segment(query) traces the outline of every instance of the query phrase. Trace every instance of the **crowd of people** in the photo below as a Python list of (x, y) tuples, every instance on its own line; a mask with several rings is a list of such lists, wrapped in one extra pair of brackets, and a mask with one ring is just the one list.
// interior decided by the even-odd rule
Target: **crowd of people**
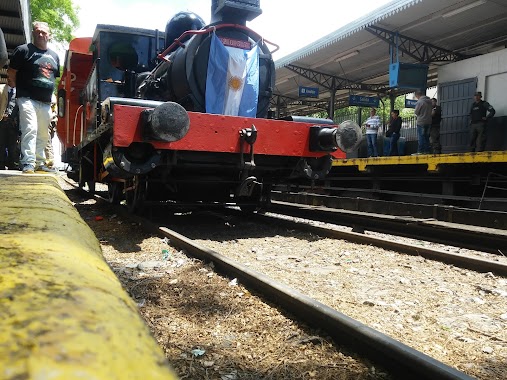
[[(437, 98), (430, 99), (423, 90), (416, 90), (415, 95), (417, 100), (414, 111), (416, 118), (417, 138), (417, 152), (412, 155), (429, 154), (442, 154), (442, 147), (440, 141), (440, 129), (442, 118), (442, 109), (437, 103)], [(474, 96), (474, 101), (471, 107), (470, 114), (470, 152), (481, 152), (485, 150), (487, 135), (487, 123), (495, 114), (495, 109), (487, 102), (482, 100), (482, 92), (476, 92)], [(376, 108), (370, 109), (370, 116), (364, 123), (367, 152), (367, 157), (378, 157), (377, 138), (379, 129), (382, 124), (378, 115), (376, 115)], [(399, 155), (398, 146), (402, 124), (402, 120), (399, 115), (399, 110), (392, 110), (385, 137), (390, 139), (388, 155), (393, 156)]]
[[(58, 54), (47, 47), (50, 36), (50, 30), (48, 24), (44, 22), (36, 21), (32, 24), (32, 42), (18, 46), (11, 55), (7, 72), (7, 84), (0, 85), (0, 170), (20, 168), (25, 175), (37, 172), (55, 172), (54, 165), (54, 159), (51, 140), (55, 133), (56, 119), (56, 98), (54, 92), (56, 78), (60, 76), (60, 64)], [(0, 66), (4, 66), (7, 60), (3, 61), (5, 45), (5, 41), (1, 32), (0, 39)]]

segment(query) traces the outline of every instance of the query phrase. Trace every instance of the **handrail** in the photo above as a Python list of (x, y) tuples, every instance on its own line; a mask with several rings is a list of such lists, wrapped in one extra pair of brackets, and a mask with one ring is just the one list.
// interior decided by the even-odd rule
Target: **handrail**
[(273, 46), (275, 46), (275, 50), (269, 52), (272, 54), (279, 50), (279, 45), (273, 43), (263, 38), (257, 33), (249, 28), (245, 26), (237, 24), (221, 24), (219, 25), (211, 26), (205, 29), (201, 30), (193, 30), (185, 31), (181, 36), (174, 40), (174, 42), (161, 53), (156, 57), (164, 61), (169, 62), (171, 61), (165, 57), (177, 46), (186, 46), (181, 41), (189, 35), (198, 35), (207, 34), (223, 28), (233, 28), (245, 30), (251, 33), (260, 40)]
[[(75, 139), (76, 141), (76, 130), (77, 118), (80, 111), (83, 107), (83, 105), (80, 105), (76, 111), (75, 116), (73, 130), (73, 146), (77, 145), (76, 144)], [(83, 136), (83, 128), (82, 117), (81, 120), (81, 133), (80, 140), (82, 140)]]

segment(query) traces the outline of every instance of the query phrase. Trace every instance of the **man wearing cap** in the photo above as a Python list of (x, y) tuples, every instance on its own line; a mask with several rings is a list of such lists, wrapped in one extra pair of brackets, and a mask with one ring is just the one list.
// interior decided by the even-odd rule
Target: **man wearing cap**
[(474, 102), (471, 107), (470, 115), (471, 119), (470, 128), (470, 144), (471, 152), (481, 152), (485, 150), (485, 148), (487, 137), (486, 124), (495, 114), (495, 109), (487, 102), (482, 100), (482, 92), (476, 92), (474, 96)]
[(23, 173), (29, 174), (38, 171), (53, 172), (54, 170), (46, 166), (44, 152), (48, 139), (48, 128), (51, 116), (51, 100), (56, 78), (60, 76), (60, 65), (58, 55), (46, 46), (50, 37), (49, 26), (46, 22), (35, 21), (32, 25), (33, 42), (19, 46), (13, 51), (8, 70), (8, 77), (13, 81), (17, 91), (17, 102), (19, 109), (19, 122), (21, 133), (21, 164)]

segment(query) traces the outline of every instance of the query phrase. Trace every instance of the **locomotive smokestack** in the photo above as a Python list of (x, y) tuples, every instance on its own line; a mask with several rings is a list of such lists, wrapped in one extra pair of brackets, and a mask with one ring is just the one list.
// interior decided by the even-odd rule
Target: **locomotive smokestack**
[(251, 21), (263, 12), (260, 7), (260, 0), (213, 0), (211, 10), (211, 23), (221, 22), (242, 25), (246, 25), (246, 21)]

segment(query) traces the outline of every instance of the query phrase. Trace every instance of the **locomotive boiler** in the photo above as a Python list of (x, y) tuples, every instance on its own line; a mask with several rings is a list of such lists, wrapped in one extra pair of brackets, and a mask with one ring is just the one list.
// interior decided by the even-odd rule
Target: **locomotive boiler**
[(71, 40), (58, 93), (59, 111), (58, 134), (65, 148), (61, 160), (69, 164), (68, 176), (93, 190), (97, 182), (107, 183), (110, 202), (125, 200), (130, 210), (136, 211), (153, 202), (175, 205), (196, 206), (210, 204), (235, 204), (246, 210), (254, 210), (269, 203), (271, 186), (303, 177), (321, 180), (331, 168), (332, 157), (344, 157), (343, 151), (356, 149), (362, 136), (357, 125), (349, 122), (339, 126), (327, 119), (299, 118), (276, 120), (267, 118), (270, 98), (274, 87), (274, 65), (268, 41), (246, 26), (246, 22), (262, 14), (258, 0), (212, 0), (210, 26), (192, 12), (180, 12), (168, 22), (164, 33), (154, 30), (98, 24), (93, 38), (80, 38)]

